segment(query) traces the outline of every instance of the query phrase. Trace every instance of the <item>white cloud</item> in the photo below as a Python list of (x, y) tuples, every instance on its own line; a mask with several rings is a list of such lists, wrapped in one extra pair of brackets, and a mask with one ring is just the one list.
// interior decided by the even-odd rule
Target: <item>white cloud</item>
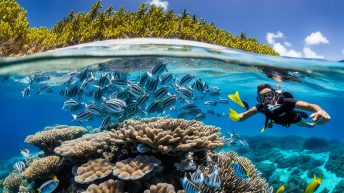
[(282, 32), (278, 31), (278, 32), (274, 34), (274, 33), (269, 32), (266, 34), (266, 38), (269, 44), (271, 44), (275, 43), (275, 39), (279, 38), (283, 38), (284, 36), (284, 34)]
[[(329, 42), (326, 37), (323, 36), (320, 31), (313, 33), (312, 33), (305, 38), (305, 44), (302, 51), (298, 51), (292, 48), (292, 46), (290, 42), (286, 41), (278, 41), (278, 39), (285, 39), (285, 37), (283, 33), (279, 31), (275, 33), (269, 32), (266, 35), (266, 39), (273, 49), (282, 56), (295, 57), (316, 58), (322, 59), (325, 57), (321, 55), (319, 55), (314, 51), (311, 49), (311, 45), (324, 44), (328, 44)], [(344, 48), (342, 51), (344, 55)]]
[(152, 5), (153, 5), (157, 7), (162, 7), (164, 10), (165, 11), (167, 10), (169, 3), (167, 1), (159, 0), (152, 0), (149, 2), (151, 6)]
[(321, 32), (317, 31), (317, 32), (312, 33), (305, 38), (305, 41), (306, 45), (310, 45), (325, 44), (329, 44), (329, 42), (325, 36), (323, 36)]
[(306, 47), (303, 48), (304, 57), (309, 58), (313, 58), (324, 59), (324, 56), (320, 55), (319, 55), (312, 50), (310, 49), (312, 48)]

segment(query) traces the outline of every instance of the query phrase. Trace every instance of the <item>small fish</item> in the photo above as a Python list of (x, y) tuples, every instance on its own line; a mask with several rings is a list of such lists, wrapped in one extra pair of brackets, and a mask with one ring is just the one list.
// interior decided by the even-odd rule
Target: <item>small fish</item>
[(322, 181), (322, 177), (321, 177), (317, 179), (315, 174), (314, 177), (313, 181), (308, 184), (304, 190), (303, 193), (314, 193), (320, 186)]
[(102, 129), (106, 129), (111, 123), (111, 116), (107, 115), (103, 120), (101, 123), (100, 127), (98, 128)]
[(236, 162), (235, 161), (232, 165), (232, 170), (233, 168), (234, 173), (236, 176), (244, 179), (248, 179), (250, 175), (249, 171), (240, 163)]
[(155, 65), (153, 69), (152, 70), (152, 75), (155, 76), (159, 76), (162, 72), (167, 71), (166, 64), (158, 63), (160, 64)]
[(149, 98), (149, 94), (145, 93), (137, 100), (137, 105), (140, 106), (144, 105), (148, 100)]
[(112, 81), (111, 79), (111, 84), (122, 87), (124, 86), (128, 86), (128, 81), (127, 80), (119, 79), (113, 79)]
[(99, 86), (93, 85), (96, 86), (97, 89), (95, 90), (94, 94), (94, 98), (96, 101), (100, 101), (102, 99), (103, 93), (103, 88)]
[(76, 115), (74, 114), (72, 114), (73, 118), (73, 121), (82, 121), (80, 122), (84, 121), (87, 121), (91, 119), (92, 117), (92, 113), (89, 111), (84, 111), (86, 112), (82, 112)]
[(140, 80), (139, 83), (140, 87), (144, 87), (144, 86), (146, 83), (149, 76), (152, 76), (150, 73), (146, 72), (144, 73), (142, 73), (144, 74), (140, 76)]
[(157, 90), (154, 95), (155, 100), (156, 99), (160, 99), (164, 97), (168, 92), (169, 87), (165, 86), (166, 87), (162, 87)]
[(195, 77), (189, 74), (187, 74), (183, 77), (182, 78), (179, 82), (179, 86), (183, 86), (190, 82), (190, 81)]
[(139, 85), (134, 84), (129, 86), (129, 91), (133, 96), (138, 97), (142, 96), (144, 93)]
[(202, 92), (200, 93), (205, 93), (205, 89), (206, 90), (204, 86), (204, 85), (200, 79), (197, 79), (195, 83), (193, 84), (193, 88), (197, 91)]
[(196, 115), (193, 119), (194, 120), (200, 121), (206, 118), (206, 117), (205, 113), (200, 113)]
[(126, 102), (120, 99), (110, 99), (106, 100), (104, 99), (103, 107), (106, 108), (104, 109), (111, 113), (119, 113), (123, 112), (123, 108), (127, 107)]
[(109, 81), (110, 82), (106, 73), (102, 73), (100, 79), (99, 77), (98, 86), (103, 87), (105, 87), (108, 83), (109, 85)]
[(40, 186), (37, 190), (39, 193), (51, 193), (58, 187), (59, 183), (59, 181), (55, 175), (53, 179), (54, 180), (51, 180), (47, 181)]
[(217, 87), (213, 87), (209, 89), (209, 91), (210, 95), (215, 96), (220, 95), (220, 89)]
[(191, 176), (191, 181), (197, 185), (199, 185), (203, 183), (204, 179), (204, 175), (200, 169), (197, 169), (196, 172), (194, 172)]
[(143, 153), (145, 153), (151, 150), (146, 144), (138, 144), (136, 148), (138, 152)]
[(24, 89), (21, 93), (22, 93), (22, 97), (28, 97), (30, 94), (31, 87), (29, 86), (25, 88)]
[(51, 92), (49, 91), (51, 87), (47, 85), (45, 85), (41, 87), (37, 93), (37, 95), (39, 95), (44, 92)]
[(284, 184), (282, 184), (278, 189), (276, 192), (277, 193), (283, 193), (285, 190)]
[(192, 90), (185, 87), (179, 87), (177, 90), (177, 91), (181, 98), (186, 99), (184, 100), (189, 100), (193, 99), (193, 92)]
[(175, 105), (175, 104), (177, 100), (177, 96), (173, 95), (170, 96), (162, 101), (161, 107), (162, 109), (166, 109), (174, 105)]
[(86, 111), (90, 111), (91, 113), (95, 115), (99, 115), (102, 114), (103, 109), (100, 109), (102, 108), (95, 106), (97, 105), (92, 104), (86, 107)]
[(168, 73), (164, 74), (164, 75), (160, 77), (160, 81), (161, 85), (163, 85), (169, 83), (173, 78), (173, 77), (172, 73)]
[(79, 105), (79, 103), (73, 99), (70, 99), (64, 102), (62, 110), (70, 109), (75, 106), (78, 105)]
[(219, 176), (219, 175), (214, 172), (212, 173), (205, 178), (205, 182), (208, 187), (214, 188), (216, 189), (221, 188), (221, 180)]
[(271, 185), (266, 191), (265, 193), (273, 193), (273, 187)]
[(194, 109), (198, 109), (198, 107), (196, 105), (192, 104), (185, 104), (181, 109), (181, 111), (189, 111)]
[(73, 85), (68, 88), (67, 95), (69, 97), (73, 97), (77, 96), (77, 95), (79, 91), (79, 90), (76, 84)]
[(24, 171), (26, 167), (25, 163), (21, 161), (20, 161), (16, 163), (15, 164), (13, 167), (14, 171), (20, 173)]
[(149, 92), (154, 92), (156, 89), (158, 85), (159, 79), (154, 77), (150, 77), (152, 78), (148, 78), (146, 85), (146, 90)]
[(206, 101), (205, 100), (204, 105), (215, 106), (217, 105), (217, 102), (213, 101)]
[(160, 103), (158, 102), (154, 102), (152, 103), (147, 107), (146, 112), (149, 113), (159, 112), (161, 110)]
[(219, 99), (217, 102), (217, 103), (228, 104), (230, 102), (226, 99)]
[(184, 178), (181, 179), (182, 186), (185, 192), (188, 193), (201, 193), (201, 189), (198, 186), (188, 179), (187, 178), (185, 175)]
[(30, 150), (26, 149), (22, 149), (24, 150), (20, 150), (20, 154), (22, 155), (24, 159), (27, 159), (31, 157), (31, 155)]

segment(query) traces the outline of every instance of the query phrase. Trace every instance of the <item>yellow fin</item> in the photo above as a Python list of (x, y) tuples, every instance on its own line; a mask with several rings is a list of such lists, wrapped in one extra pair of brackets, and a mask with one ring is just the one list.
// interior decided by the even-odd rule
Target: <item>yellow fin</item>
[(59, 182), (58, 178), (56, 177), (58, 176), (54, 176), (53, 179), (55, 182)]
[(231, 100), (239, 105), (244, 108), (245, 108), (245, 106), (241, 100), (239, 94), (238, 90), (237, 92), (236, 90), (235, 94), (229, 94), (228, 96)]
[(234, 121), (239, 121), (240, 119), (239, 114), (235, 111), (233, 109), (229, 108), (229, 116), (228, 114), (229, 118), (230, 118)]

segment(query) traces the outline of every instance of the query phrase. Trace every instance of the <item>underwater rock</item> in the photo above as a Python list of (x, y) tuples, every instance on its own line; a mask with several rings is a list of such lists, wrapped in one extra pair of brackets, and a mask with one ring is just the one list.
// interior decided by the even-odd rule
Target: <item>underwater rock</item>
[(92, 184), (86, 189), (87, 190), (81, 193), (124, 193), (123, 188), (123, 182), (121, 181), (110, 179), (109, 180), (99, 184), (100, 185)]
[(123, 122), (120, 126), (120, 130), (112, 130), (112, 137), (111, 141), (115, 143), (144, 143), (153, 149), (151, 150), (157, 150), (165, 154), (174, 154), (180, 152), (211, 150), (223, 146), (223, 138), (219, 135), (220, 128), (212, 126), (205, 125), (201, 122), (192, 120), (192, 121), (181, 119), (175, 119), (163, 117), (157, 117), (155, 118), (149, 118), (137, 120), (128, 120)]
[(335, 150), (334, 150), (330, 153), (329, 158), (325, 165), (325, 167), (327, 170), (332, 172), (335, 173), (337, 177), (344, 177), (344, 150), (343, 148), (339, 148)]
[(284, 193), (293, 193), (302, 191), (307, 185), (307, 181), (301, 178), (300, 173), (301, 175), (301, 170), (297, 169), (293, 169), (288, 179), (286, 185), (285, 183), (285, 187), (287, 187)]
[(274, 164), (258, 163), (256, 164), (256, 168), (257, 168), (259, 172), (261, 172), (262, 177), (266, 179), (270, 179), (269, 178), (273, 173), (275, 171), (276, 167)]
[(341, 180), (335, 187), (333, 193), (343, 193), (344, 191), (344, 180)]
[(46, 156), (48, 157), (39, 158), (34, 160), (29, 167), (28, 166), (22, 174), (25, 178), (27, 178), (31, 180), (38, 179), (45, 179), (49, 176), (53, 176), (60, 168), (62, 164), (61, 158), (57, 156)]
[(77, 168), (77, 174), (74, 178), (77, 183), (83, 184), (87, 183), (92, 182), (95, 180), (101, 179), (106, 177), (112, 173), (112, 171), (114, 164), (110, 163), (108, 160), (102, 159), (97, 159), (95, 160), (91, 160)]
[(321, 152), (328, 151), (328, 143), (326, 139), (316, 138), (313, 137), (308, 139), (304, 142), (303, 147), (306, 149), (312, 150), (316, 152)]
[(323, 172), (322, 169), (318, 168), (314, 168), (310, 170), (309, 170), (307, 174), (308, 179), (309, 178), (313, 178), (315, 174), (317, 177), (322, 177), (322, 179), (325, 179), (326, 177)]
[(63, 127), (56, 126), (55, 128), (48, 129), (44, 131), (37, 132), (36, 134), (27, 136), (25, 140), (25, 142), (36, 146), (40, 148), (45, 151), (52, 152), (54, 148), (58, 146), (64, 141), (70, 140), (76, 138), (77, 138), (84, 134), (86, 131), (83, 127), (73, 126), (67, 127), (63, 126)]
[(289, 158), (279, 157), (280, 158), (273, 160), (277, 163), (277, 167), (280, 168), (294, 168), (292, 167), (298, 168), (302, 170), (309, 170), (320, 166), (324, 164), (324, 161), (315, 159), (313, 157), (306, 155), (298, 155), (300, 156), (294, 155), (296, 156), (287, 157)]
[(144, 193), (175, 193), (175, 190), (173, 185), (165, 183), (159, 183), (156, 185), (151, 185), (149, 189), (144, 191)]
[(141, 155), (139, 155), (134, 158), (129, 158), (125, 160), (120, 161), (116, 163), (113, 171), (113, 175), (121, 179), (126, 180), (136, 180), (141, 178), (152, 171), (155, 167), (160, 165), (161, 163), (162, 162), (153, 156)]

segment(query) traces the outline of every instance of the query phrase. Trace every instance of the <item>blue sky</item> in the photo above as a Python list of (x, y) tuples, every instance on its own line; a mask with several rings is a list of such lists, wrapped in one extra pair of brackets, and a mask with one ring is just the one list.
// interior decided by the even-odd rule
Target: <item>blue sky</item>
[[(317, 0), (211, 0), (189, 0), (185, 1), (179, 0), (102, 0), (103, 7), (107, 7), (111, 4), (117, 10), (120, 6), (124, 6), (126, 10), (136, 10), (141, 3), (153, 3), (161, 5), (168, 9), (174, 9), (176, 13), (180, 13), (185, 9), (199, 17), (204, 18), (209, 22), (214, 22), (216, 26), (232, 33), (238, 35), (242, 32), (246, 33), (249, 37), (254, 37), (262, 43), (268, 43), (277, 51), (282, 55), (297, 57), (324, 58), (330, 60), (337, 60), (344, 59), (344, 13), (343, 9), (344, 5), (344, 1), (340, 0), (329, 0), (325, 1)], [(18, 3), (28, 11), (27, 16), (32, 27), (46, 26), (50, 28), (58, 21), (66, 17), (71, 10), (77, 12), (81, 11), (86, 13), (97, 0), (18, 0)]]

